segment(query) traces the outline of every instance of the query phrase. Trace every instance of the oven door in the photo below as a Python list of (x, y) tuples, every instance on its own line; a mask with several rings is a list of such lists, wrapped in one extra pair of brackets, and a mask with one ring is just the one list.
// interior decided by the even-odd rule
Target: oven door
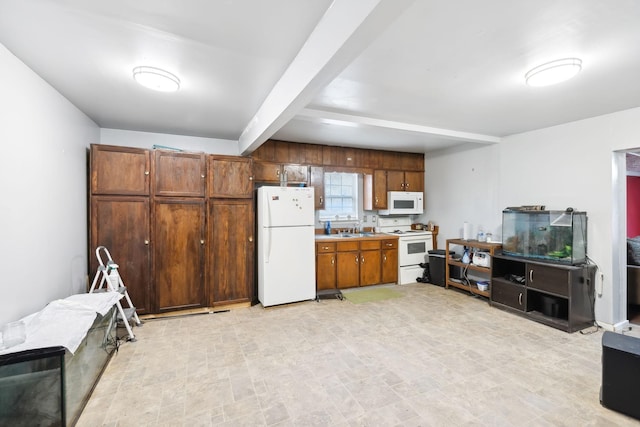
[(422, 263), (428, 262), (427, 258), (429, 250), (432, 250), (433, 244), (432, 235), (422, 235), (418, 236), (403, 236), (399, 238), (399, 266), (416, 265)]

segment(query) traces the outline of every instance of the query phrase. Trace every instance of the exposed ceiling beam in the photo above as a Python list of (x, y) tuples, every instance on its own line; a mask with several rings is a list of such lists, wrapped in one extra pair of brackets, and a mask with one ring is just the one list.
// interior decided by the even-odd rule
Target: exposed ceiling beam
[(248, 154), (252, 152), (268, 139), (310, 101), (317, 92), (332, 80), (354, 59), (385, 29), (416, 0), (334, 0), (297, 55), (266, 98), (239, 138), (239, 149), (242, 154)]
[(446, 129), (413, 124), (373, 118), (306, 108), (298, 112), (297, 117), (311, 118), (318, 121), (324, 121), (339, 125), (350, 126), (359, 125), (377, 127), (426, 134), (430, 136), (440, 136), (449, 139), (488, 144), (499, 143), (502, 139), (501, 137)]

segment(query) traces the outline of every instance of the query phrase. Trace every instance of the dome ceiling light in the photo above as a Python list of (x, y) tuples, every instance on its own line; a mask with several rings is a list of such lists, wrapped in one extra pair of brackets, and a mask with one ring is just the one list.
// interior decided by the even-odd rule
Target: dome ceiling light
[(532, 69), (525, 74), (526, 83), (530, 86), (538, 87), (552, 85), (569, 79), (575, 76), (582, 68), (582, 61), (578, 58), (565, 58), (563, 59), (555, 60), (538, 66)]
[(143, 86), (150, 89), (163, 92), (176, 92), (180, 87), (180, 81), (178, 77), (167, 71), (155, 67), (143, 66), (133, 68), (133, 76), (136, 81)]

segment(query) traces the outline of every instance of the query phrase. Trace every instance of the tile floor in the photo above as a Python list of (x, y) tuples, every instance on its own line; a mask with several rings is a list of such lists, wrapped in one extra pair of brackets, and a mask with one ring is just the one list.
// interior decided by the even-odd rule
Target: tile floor
[(148, 321), (136, 331), (138, 342), (124, 344), (112, 359), (79, 420), (78, 426), (438, 426), (476, 425), (505, 426), (613, 426), (640, 425), (637, 421), (602, 407), (599, 402), (601, 344), (602, 330), (589, 335), (562, 332), (489, 306), (484, 299), (424, 283), (393, 287), (405, 294), (400, 298), (357, 305), (347, 301), (324, 300), (263, 309), (260, 305), (227, 312)]

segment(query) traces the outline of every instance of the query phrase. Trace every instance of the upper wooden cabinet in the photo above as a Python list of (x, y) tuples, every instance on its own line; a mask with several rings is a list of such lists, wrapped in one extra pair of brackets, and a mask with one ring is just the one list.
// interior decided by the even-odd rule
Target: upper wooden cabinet
[(324, 170), (322, 167), (312, 166), (310, 167), (309, 186), (314, 188), (315, 210), (324, 209), (325, 205), (324, 200)]
[(150, 154), (148, 150), (126, 147), (91, 144), (91, 165), (91, 194), (114, 195), (149, 195)]
[(209, 178), (208, 181), (208, 196), (214, 198), (251, 198), (253, 191), (253, 179), (252, 160), (249, 158), (225, 156), (209, 156), (208, 161)]
[(308, 168), (306, 165), (288, 164), (283, 164), (272, 162), (254, 161), (253, 165), (254, 175), (254, 180), (257, 182), (280, 182), (283, 178), (285, 173), (287, 182), (291, 184), (306, 183), (308, 182)]
[(205, 197), (206, 172), (205, 153), (190, 153), (159, 150), (155, 150), (154, 194), (158, 196), (181, 197)]
[(387, 179), (386, 181), (387, 191), (411, 191), (424, 192), (424, 172), (387, 171)]

